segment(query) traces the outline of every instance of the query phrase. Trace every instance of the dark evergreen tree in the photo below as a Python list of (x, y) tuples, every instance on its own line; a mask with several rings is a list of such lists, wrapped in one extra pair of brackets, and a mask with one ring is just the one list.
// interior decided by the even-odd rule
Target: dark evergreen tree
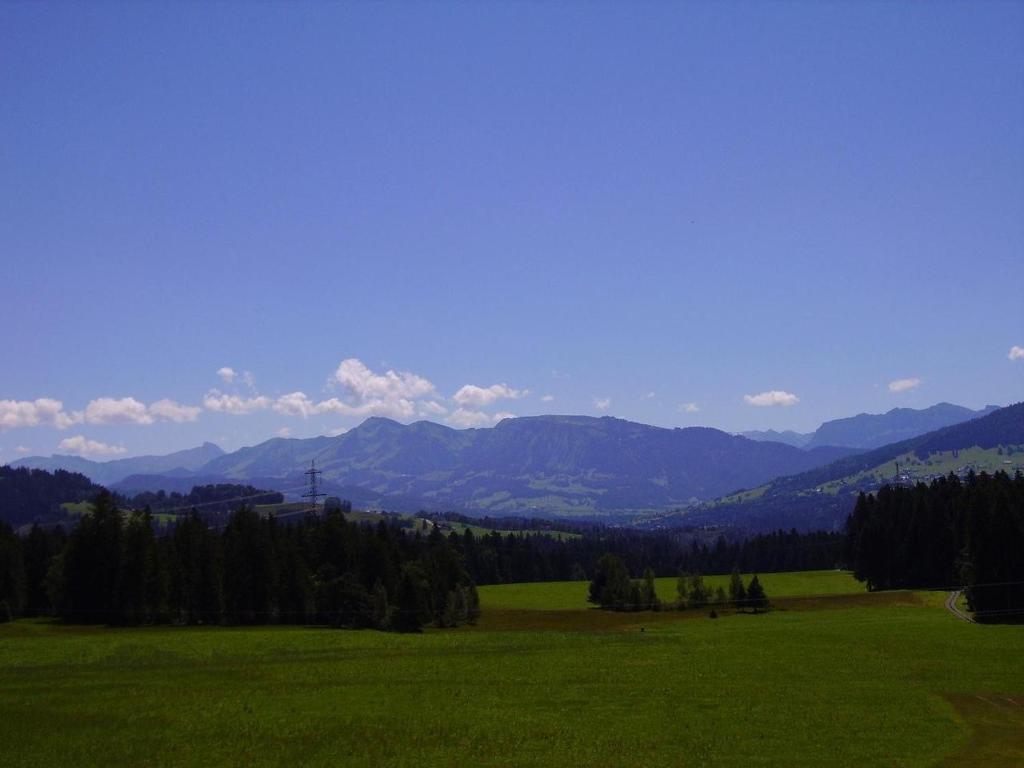
[(594, 577), (590, 584), (588, 596), (588, 601), (599, 605), (603, 608), (625, 608), (631, 604), (631, 585), (628, 572), (620, 559), (612, 554), (605, 554), (598, 562)]
[(30, 616), (50, 615), (55, 611), (47, 587), (47, 577), (54, 558), (62, 552), (66, 544), (66, 536), (62, 527), (48, 529), (38, 525), (33, 525), (24, 541), (23, 553), (26, 581), (26, 603), (23, 615)]
[(134, 512), (129, 516), (124, 528), (122, 553), (117, 604), (120, 622), (127, 624), (149, 623), (159, 619), (165, 607), (166, 578), (152, 526), (150, 512)]
[(0, 522), (0, 622), (21, 615), (26, 601), (26, 581), (22, 543), (7, 523)]
[(648, 610), (660, 610), (661, 603), (656, 593), (654, 571), (650, 568), (646, 568), (644, 574), (643, 579), (643, 583), (641, 588), (640, 603), (641, 608)]
[(399, 582), (397, 596), (397, 603), (392, 621), (392, 627), (399, 632), (420, 632), (425, 619), (429, 614), (430, 588), (420, 568), (412, 563), (406, 563), (402, 569)]
[(67, 546), (55, 572), (59, 575), (59, 583), (54, 584), (59, 612), (62, 618), (79, 623), (116, 623), (120, 620), (119, 597), (123, 544), (123, 521), (121, 512), (116, 506), (112, 495), (104, 490), (94, 500), (91, 511), (85, 514), (70, 535)]
[(273, 540), (273, 520), (264, 520), (250, 507), (242, 507), (232, 514), (224, 533), (224, 587), (226, 612), (232, 622), (239, 623), (266, 623), (277, 619), (277, 604), (278, 564), (275, 559)]
[(710, 599), (710, 591), (704, 584), (702, 575), (699, 572), (691, 576), (689, 582), (689, 595), (688, 606), (694, 608), (700, 608), (706, 606)]
[(746, 604), (756, 613), (767, 609), (769, 604), (767, 596), (761, 584), (757, 575), (754, 574), (746, 590)]
[(747, 593), (738, 568), (734, 568), (730, 577), (729, 590), (729, 599), (732, 605), (736, 608), (742, 608), (745, 604)]

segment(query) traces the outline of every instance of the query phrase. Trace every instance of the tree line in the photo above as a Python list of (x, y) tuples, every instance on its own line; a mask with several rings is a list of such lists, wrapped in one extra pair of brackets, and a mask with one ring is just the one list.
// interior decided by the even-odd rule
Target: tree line
[(556, 536), (546, 532), (489, 533), (478, 537), (460, 536), (467, 569), (477, 584), (547, 581), (587, 580), (593, 577), (603, 555), (612, 554), (620, 559), (629, 573), (638, 576), (650, 567), (657, 576), (674, 576), (681, 573), (728, 574), (736, 567), (746, 573), (833, 569), (842, 565), (845, 538), (841, 533), (781, 531), (730, 541), (720, 534), (707, 541), (706, 535), (677, 531), (651, 531), (585, 526), (574, 536)]
[(158, 536), (149, 511), (123, 512), (108, 491), (98, 494), (91, 509), (70, 532), (34, 526), (24, 539), (0, 523), (0, 617), (50, 615), (69, 622), (126, 625), (158, 623), (193, 624), (245, 624), (294, 623), (416, 631), (428, 623), (442, 628), (475, 621), (480, 612), (476, 588), (464, 566), (461, 554), (436, 527), (428, 535), (409, 533), (382, 519), (377, 525), (351, 524), (339, 508), (285, 524), (243, 505), (231, 514), (222, 530), (215, 528), (194, 512), (180, 519), (170, 532)]
[[(419, 623), (451, 624), (467, 620), (479, 610), (474, 584), (591, 579), (604, 553), (616, 555), (629, 573), (640, 575), (648, 567), (657, 575), (728, 573), (734, 565), (746, 572), (836, 567), (843, 539), (827, 533), (777, 532), (731, 543), (722, 536), (703, 542), (691, 532), (653, 532), (585, 526), (568, 535), (546, 529), (476, 535), (471, 528), (443, 535), (438, 529), (425, 536), (408, 527), (409, 520), (383, 515), (375, 526), (347, 521), (348, 503), (331, 503), (321, 517), (289, 517), (287, 523), (259, 516), (249, 507), (211, 516), (193, 511), (162, 528), (155, 526), (149, 511), (121, 511), (118, 497), (103, 492), (96, 500), (93, 511), (68, 533), (61, 527), (34, 526), (21, 538), (0, 523), (0, 614), (36, 616), (51, 614), (70, 621), (207, 623), (318, 622), (349, 626), (398, 627), (406, 616), (419, 616)], [(224, 488), (200, 490), (203, 499), (224, 495)]]
[(970, 607), (979, 621), (1024, 621), (1024, 475), (1018, 472), (1012, 478), (1004, 472), (990, 473), (970, 474), (963, 480), (952, 474), (927, 484), (919, 483), (913, 486), (884, 486), (875, 494), (860, 494), (846, 525), (848, 558), (856, 577), (873, 590), (964, 587)]
[(248, 506), (283, 503), (285, 497), (279, 492), (263, 490), (249, 485), (221, 483), (195, 486), (187, 493), (159, 491), (144, 491), (127, 498), (115, 495), (116, 501), (130, 509), (148, 509), (153, 513), (159, 514), (167, 510), (179, 510), (186, 511), (191, 508), (200, 509), (202, 518), (209, 523), (219, 525), (224, 524), (232, 511), (237, 508), (239, 499), (244, 499)]
[(658, 611), (670, 606), (679, 610), (724, 607), (728, 606), (738, 610), (750, 610), (757, 613), (768, 608), (769, 601), (757, 575), (753, 575), (748, 586), (744, 584), (738, 568), (733, 569), (730, 579), (728, 595), (723, 587), (719, 587), (713, 592), (705, 584), (701, 573), (680, 573), (676, 583), (676, 601), (668, 606), (657, 596), (654, 571), (649, 567), (644, 570), (643, 577), (638, 580), (631, 579), (629, 572), (622, 560), (614, 554), (607, 553), (599, 560), (594, 577), (589, 584), (588, 601), (606, 610), (625, 611)]

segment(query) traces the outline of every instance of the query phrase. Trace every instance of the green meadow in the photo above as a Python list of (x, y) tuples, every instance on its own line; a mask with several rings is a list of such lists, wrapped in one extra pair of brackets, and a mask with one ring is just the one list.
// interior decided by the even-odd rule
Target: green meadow
[[(590, 607), (587, 601), (588, 583), (571, 581), (483, 586), (479, 588), (482, 604), (492, 608), (546, 610), (582, 610)], [(805, 597), (864, 593), (865, 587), (848, 572), (835, 570), (760, 574), (759, 579), (770, 597)], [(665, 577), (654, 580), (658, 596), (664, 603), (674, 602), (677, 598), (677, 577)], [(730, 575), (703, 576), (705, 585), (713, 591), (719, 587), (728, 591)], [(752, 574), (743, 574), (744, 583), (748, 583)]]
[[(481, 587), (483, 614), (478, 626), (413, 635), (311, 628), (89, 628), (25, 620), (0, 626), (0, 755), (4, 766), (217, 765), (309, 765), (794, 766), (1024, 765), (1024, 626), (979, 626), (958, 620), (943, 608), (944, 593), (867, 593), (846, 573), (762, 574), (777, 609), (762, 615), (699, 612), (609, 613), (587, 607), (585, 582)], [(657, 582), (662, 598), (674, 595), (674, 579)]]

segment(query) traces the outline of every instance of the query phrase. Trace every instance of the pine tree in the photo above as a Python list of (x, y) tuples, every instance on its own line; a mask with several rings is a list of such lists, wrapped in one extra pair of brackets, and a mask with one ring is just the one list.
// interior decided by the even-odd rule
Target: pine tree
[(661, 603), (657, 596), (655, 586), (655, 578), (653, 570), (649, 567), (645, 569), (641, 591), (641, 608), (647, 610), (660, 610)]
[(58, 610), (62, 619), (83, 623), (116, 623), (121, 617), (119, 592), (122, 555), (123, 518), (109, 491), (103, 490), (93, 501), (92, 510), (84, 515), (70, 536), (58, 569), (60, 577), (60, 584), (55, 584)]
[(686, 608), (688, 603), (690, 578), (687, 574), (683, 573), (678, 576), (676, 587), (677, 595), (677, 605), (678, 609), (682, 610)]
[(407, 563), (402, 570), (398, 588), (396, 611), (392, 621), (392, 627), (399, 632), (420, 632), (423, 624), (423, 613), (428, 607), (427, 603), (429, 587), (419, 568), (411, 563)]
[(598, 604), (603, 608), (607, 608), (623, 610), (629, 607), (632, 601), (632, 587), (626, 567), (618, 557), (607, 552), (598, 562), (594, 578), (590, 583), (588, 601)]
[(768, 607), (768, 600), (765, 592), (756, 574), (753, 576), (747, 589), (747, 603), (753, 610), (756, 613)]
[(708, 588), (704, 585), (703, 578), (700, 573), (691, 575), (689, 589), (689, 606), (695, 608), (700, 608), (706, 606), (709, 601), (710, 595)]
[(738, 567), (734, 567), (730, 578), (729, 589), (729, 599), (733, 606), (738, 609), (744, 606), (747, 595)]
[(5, 621), (21, 614), (25, 601), (25, 574), (22, 543), (10, 526), (0, 521), (0, 621)]

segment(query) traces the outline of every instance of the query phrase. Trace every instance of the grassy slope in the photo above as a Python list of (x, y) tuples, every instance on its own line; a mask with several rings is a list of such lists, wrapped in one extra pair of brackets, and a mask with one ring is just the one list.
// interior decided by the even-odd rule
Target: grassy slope
[[(21, 622), (0, 628), (0, 737), (6, 765), (285, 765), (812, 765), (816, 766), (961, 764), (967, 749), (980, 765), (1012, 765), (1024, 760), (1024, 722), (1002, 695), (1024, 704), (1023, 628), (971, 625), (954, 618), (941, 608), (941, 596), (896, 593), (837, 597), (830, 610), (780, 610), (764, 616), (729, 615), (713, 621), (698, 613), (616, 614), (590, 610), (567, 610), (591, 631), (572, 631), (556, 622), (548, 630), (525, 629), (535, 611), (502, 609), (492, 602), (496, 590), (486, 590), (482, 626), (410, 636), (300, 628), (240, 629), (80, 629)], [(519, 616), (519, 629), (497, 629), (501, 622)]]
[[(997, 448), (986, 449), (976, 446), (958, 451), (941, 451), (932, 453), (923, 459), (909, 451), (835, 479), (799, 489), (795, 492), (811, 492), (818, 488), (824, 493), (835, 494), (841, 490), (855, 488), (874, 488), (879, 484), (893, 480), (895, 462), (899, 462), (901, 469), (913, 480), (924, 480), (937, 475), (946, 475), (968, 465), (977, 472), (985, 471), (991, 473), (1001, 470), (1010, 473), (1024, 468), (1024, 453), (1017, 451), (1000, 453)], [(711, 502), (709, 506), (750, 502), (761, 498), (773, 487), (770, 483), (753, 489), (736, 493)]]

